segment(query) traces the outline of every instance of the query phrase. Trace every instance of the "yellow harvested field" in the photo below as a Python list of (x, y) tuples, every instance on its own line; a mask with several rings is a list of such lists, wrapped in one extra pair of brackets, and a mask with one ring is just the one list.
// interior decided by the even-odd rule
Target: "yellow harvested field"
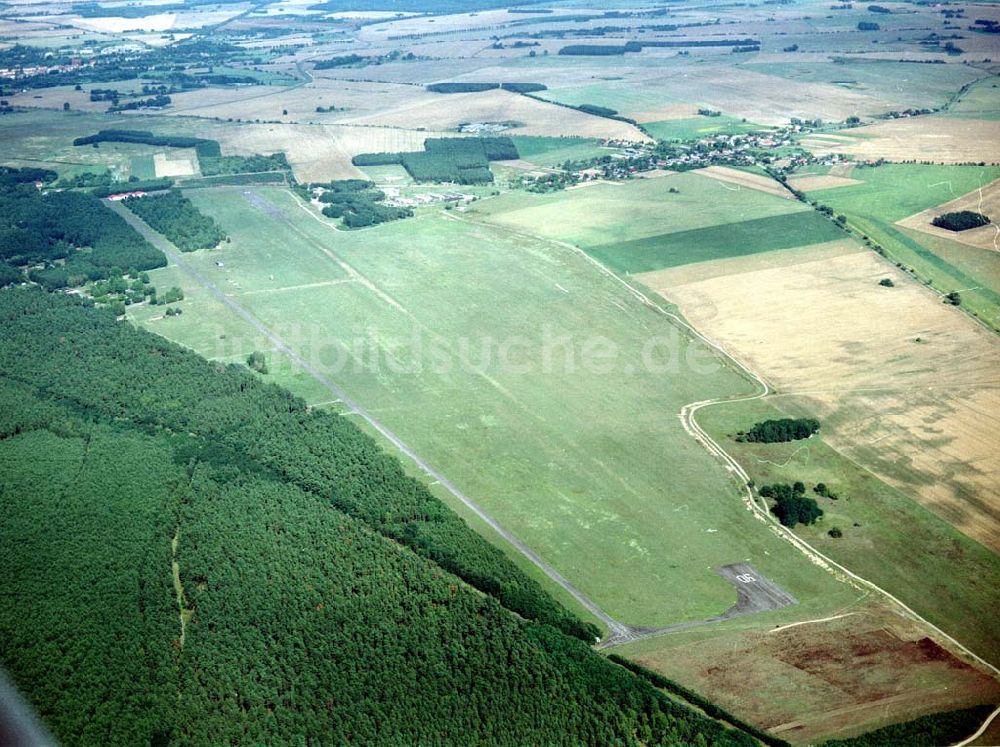
[(154, 163), (155, 173), (157, 177), (171, 177), (190, 176), (198, 172), (193, 158), (187, 157), (169, 156), (163, 153), (154, 154)]
[(339, 120), (345, 123), (395, 127), (423, 127), (436, 130), (456, 130), (460, 124), (470, 122), (517, 122), (520, 126), (510, 130), (508, 134), (540, 136), (572, 136), (619, 139), (650, 142), (650, 138), (628, 123), (588, 114), (499, 89), (480, 93), (450, 94), (431, 94), (416, 101), (402, 103), (371, 115)]
[(696, 170), (696, 173), (730, 184), (735, 185), (737, 189), (744, 187), (760, 191), (786, 199), (796, 199), (790, 192), (775, 180), (767, 176), (743, 171), (723, 166), (710, 166), (705, 168)]
[(810, 262), (865, 251), (861, 246), (852, 240), (847, 238), (814, 245), (757, 253), (743, 256), (693, 263), (637, 274), (631, 276), (647, 287), (661, 294), (667, 294), (671, 288), (722, 276), (733, 275), (774, 268), (786, 267), (802, 262)]
[[(827, 442), (888, 482), (902, 489), (973, 538), (1000, 552), (1000, 363), (1000, 341), (873, 252), (859, 251), (831, 255), (827, 245), (813, 255), (810, 249), (785, 254), (789, 262), (754, 270), (743, 257), (730, 274), (720, 274), (718, 265), (704, 279), (659, 277), (645, 281), (677, 305), (693, 324), (769, 381), (780, 396), (823, 419)], [(878, 285), (881, 278), (892, 278), (895, 288)]]
[(982, 213), (993, 218), (1000, 219), (1000, 180), (996, 180), (988, 185), (942, 205), (924, 211), (897, 222), (898, 225), (945, 238), (975, 247), (1000, 252), (1000, 225), (990, 224), (979, 228), (956, 232), (934, 226), (931, 221), (938, 216), (948, 212), (963, 211), (973, 211)]
[(801, 191), (807, 191), (835, 188), (854, 185), (862, 183), (862, 181), (841, 176), (831, 175), (806, 175), (790, 178), (788, 181), (792, 186)]
[(271, 124), (267, 125), (246, 125), (239, 127), (221, 127), (212, 130), (212, 137), (220, 141), (224, 154), (248, 155), (284, 151), (298, 181), (328, 181), (332, 179), (365, 178), (364, 174), (351, 163), (351, 158), (361, 153), (422, 150), (424, 139), (441, 135), (441, 133), (406, 129), (332, 125)]
[(857, 159), (874, 160), (881, 158), (896, 161), (916, 159), (943, 163), (1000, 162), (1000, 120), (982, 120), (935, 116), (921, 116), (887, 121), (851, 130), (857, 137), (835, 139), (831, 136), (811, 137), (803, 141), (803, 145), (818, 154), (849, 154)]

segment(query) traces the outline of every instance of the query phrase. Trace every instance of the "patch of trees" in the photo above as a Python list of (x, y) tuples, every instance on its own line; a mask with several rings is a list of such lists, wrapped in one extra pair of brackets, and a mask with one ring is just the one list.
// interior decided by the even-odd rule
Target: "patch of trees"
[(775, 504), (771, 509), (782, 525), (788, 527), (793, 527), (800, 523), (808, 525), (814, 524), (824, 513), (815, 500), (805, 495), (805, 485), (801, 482), (796, 482), (792, 485), (778, 483), (771, 485), (765, 485), (760, 488), (759, 492), (762, 497), (774, 499)]
[(355, 166), (368, 166), (398, 164), (403, 166), (415, 181), (430, 182), (449, 182), (461, 184), (479, 184), (493, 182), (493, 175), (489, 167), (489, 161), (515, 159), (519, 157), (516, 147), (510, 137), (474, 137), (470, 138), (429, 138), (425, 140), (423, 152), (384, 153), (361, 154), (351, 159)]
[(122, 104), (115, 103), (108, 111), (121, 111), (136, 110), (146, 108), (161, 108), (171, 105), (171, 100), (170, 96), (159, 94), (150, 98), (133, 100)]
[(350, 54), (316, 61), (314, 64), (314, 70), (322, 70), (333, 69), (341, 67), (358, 65), (367, 61), (366, 57), (355, 54)]
[(55, 180), (59, 176), (56, 172), (47, 169), (30, 167), (24, 168), (15, 168), (4, 166), (0, 166), (0, 189), (4, 189), (22, 184), (49, 183)]
[(254, 351), (248, 356), (246, 362), (249, 369), (261, 374), (268, 374), (268, 369), (265, 354), (259, 351)]
[(431, 92), (448, 94), (455, 93), (461, 93), (482, 92), (500, 88), (500, 83), (478, 82), (444, 82), (428, 84), (425, 89)]
[(597, 105), (587, 104), (580, 104), (574, 107), (572, 107), (582, 112), (606, 118), (614, 118), (618, 116), (618, 111), (614, 109)]
[(762, 443), (771, 443), (786, 442), (808, 438), (819, 431), (820, 425), (818, 420), (809, 418), (783, 419), (770, 419), (756, 423), (749, 431), (737, 433), (736, 440), (741, 442)]
[(547, 90), (546, 84), (527, 82), (507, 82), (501, 84), (501, 89), (517, 93), (533, 93)]
[(204, 176), (211, 176), (241, 174), (275, 171), (289, 171), (291, 168), (284, 153), (280, 152), (268, 155), (206, 157), (199, 157), (199, 164), (201, 172)]
[(937, 745), (954, 744), (973, 734), (993, 710), (993, 705), (981, 705), (954, 711), (933, 714), (909, 721), (884, 727), (856, 737), (840, 740), (833, 740), (823, 743), (823, 747), (882, 747), (886, 745), (904, 744), (910, 747), (933, 747)]
[(959, 232), (981, 227), (990, 224), (990, 218), (983, 214), (975, 211), (963, 210), (964, 211), (949, 212), (936, 217), (932, 221), (932, 225), (954, 232)]
[[(301, 402), (238, 365), (218, 365), (69, 298), (18, 289), (0, 293), (0, 454), (2, 465), (0, 542), (8, 571), (0, 579), (0, 663), (60, 741), (100, 744), (228, 743), (535, 744), (644, 744), (652, 746), (752, 747), (750, 735), (711, 720), (548, 625), (522, 620), (426, 557), (399, 551), (398, 542), (340, 506), (368, 492), (387, 503), (374, 509), (391, 521), (407, 515), (408, 477), (352, 424), (340, 421), (332, 443), (313, 430), (313, 444), (269, 432), (266, 421), (289, 420), (289, 432), (309, 431), (316, 419)], [(321, 448), (323, 487), (302, 487), (295, 472), (316, 459), (310, 447)], [(511, 582), (530, 580), (454, 516), (457, 542), (466, 531), (511, 570)], [(260, 428), (264, 449), (237, 434)], [(284, 470), (262, 455), (284, 452)], [(416, 515), (413, 524), (434, 523), (436, 517)]]
[(890, 288), (895, 286), (894, 281), (890, 278), (884, 278), (879, 281), (879, 285), (883, 287), (888, 287)]
[(577, 56), (610, 56), (623, 55), (629, 52), (636, 52), (641, 51), (641, 47), (630, 47), (627, 45), (604, 45), (582, 44), (574, 44), (559, 48), (558, 55)]
[(959, 291), (955, 291), (953, 290), (946, 294), (943, 301), (947, 304), (955, 306), (960, 306), (962, 301)]
[(126, 198), (124, 202), (125, 206), (153, 228), (164, 235), (181, 251), (188, 252), (212, 248), (226, 239), (226, 235), (214, 220), (200, 212), (189, 199), (183, 197), (179, 191), (173, 190), (163, 194)]
[(870, 5), (866, 7), (869, 12), (881, 14), (891, 14), (892, 10), (884, 6), (876, 5)]
[(372, 183), (364, 180), (351, 179), (332, 182), (322, 186), (324, 190), (318, 199), (324, 205), (322, 212), (326, 217), (342, 219), (345, 226), (352, 228), (366, 227), (395, 220), (412, 217), (413, 211), (408, 207), (397, 207), (380, 204), (386, 198), (384, 193), (374, 188)]
[(878, 23), (866, 21), (859, 21), (856, 28), (860, 31), (879, 31), (881, 27)]
[[(124, 270), (146, 270), (167, 265), (165, 256), (146, 241), (119, 216), (109, 211), (92, 195), (74, 192), (42, 193), (29, 182), (0, 187), (0, 262), (11, 268), (29, 268), (29, 278), (50, 290), (80, 285), (85, 282), (109, 277)], [(5, 273), (12, 282), (17, 282), (12, 269)]]

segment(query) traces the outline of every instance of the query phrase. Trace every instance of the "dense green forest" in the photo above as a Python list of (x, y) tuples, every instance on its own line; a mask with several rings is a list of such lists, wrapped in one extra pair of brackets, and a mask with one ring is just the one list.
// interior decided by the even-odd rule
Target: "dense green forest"
[(819, 431), (820, 425), (817, 419), (801, 418), (796, 419), (787, 418), (766, 420), (756, 423), (748, 432), (738, 432), (736, 440), (742, 442), (769, 443), (786, 442), (808, 438)]
[(994, 708), (992, 705), (979, 705), (971, 708), (949, 712), (933, 714), (904, 723), (891, 725), (854, 738), (824, 742), (822, 747), (893, 747), (904, 744), (908, 747), (935, 747), (957, 743), (975, 732)]
[(460, 184), (480, 184), (493, 182), (493, 175), (489, 167), (489, 161), (515, 159), (520, 158), (516, 146), (509, 137), (472, 137), (468, 138), (428, 138), (424, 144), (425, 151), (419, 152), (381, 153), (359, 154), (351, 160), (358, 167), (395, 164), (402, 165), (414, 180), (422, 182), (448, 182)]
[[(750, 735), (708, 719), (552, 627), (523, 617), (545, 618), (566, 628), (570, 617), (510, 563), (414, 481), (353, 424), (335, 415), (313, 413), (286, 391), (261, 382), (242, 366), (215, 364), (75, 298), (20, 287), (0, 292), (0, 556), (0, 661), (61, 742), (84, 745), (326, 743), (393, 744), (754, 745)], [(468, 569), (479, 557), (488, 577), (469, 576), (486, 594), (471, 588), (436, 561)]]
[(166, 257), (136, 233), (120, 216), (108, 210), (92, 195), (74, 192), (41, 192), (34, 186), (39, 170), (29, 169), (21, 171), (8, 170), (0, 174), (0, 261), (0, 275), (6, 284), (19, 281), (22, 268), (28, 268), (31, 279), (49, 289), (77, 286), (87, 281), (107, 278), (125, 271), (140, 271), (166, 266)]
[(161, 194), (125, 198), (124, 204), (153, 228), (163, 234), (182, 251), (187, 252), (213, 248), (226, 239), (226, 235), (212, 218), (203, 214), (186, 198), (177, 189)]

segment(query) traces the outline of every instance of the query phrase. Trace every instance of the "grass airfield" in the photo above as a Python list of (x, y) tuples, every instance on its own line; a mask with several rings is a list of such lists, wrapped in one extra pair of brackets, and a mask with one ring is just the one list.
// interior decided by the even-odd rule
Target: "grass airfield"
[[(607, 21), (564, 21), (505, 10), (421, 16), (318, 14), (299, 2), (265, 5), (245, 16), (192, 11), (177, 39), (205, 29), (260, 52), (260, 63), (216, 70), (254, 75), (268, 86), (216, 86), (183, 92), (161, 113), (110, 114), (71, 85), (13, 93), (11, 101), (26, 109), (0, 119), (0, 164), (53, 167), (63, 177), (107, 168), (122, 179), (156, 175), (158, 151), (125, 143), (75, 149), (72, 138), (112, 126), (218, 139), (226, 155), (285, 152), (300, 182), (369, 176), (379, 184), (421, 190), (398, 165), (360, 170), (350, 162), (356, 153), (420, 149), (425, 137), (448, 135), (469, 119), (507, 121), (522, 159), (495, 167), (498, 179), (465, 211), (422, 206), (414, 219), (356, 231), (340, 231), (284, 188), (187, 189), (184, 193), (231, 235), (232, 243), (184, 259), (336, 382), (619, 621), (652, 626), (704, 619), (733, 605), (734, 590), (713, 568), (748, 561), (801, 601), (797, 606), (622, 646), (617, 651), (689, 685), (796, 744), (852, 734), (893, 721), (1000, 698), (997, 683), (956, 655), (941, 636), (812, 563), (748, 512), (737, 479), (683, 428), (677, 413), (692, 401), (750, 396), (754, 383), (601, 268), (617, 273), (782, 388), (776, 397), (703, 409), (698, 421), (757, 481), (826, 481), (845, 494), (839, 502), (824, 500), (825, 519), (795, 534), (885, 589), (992, 663), (1000, 661), (1000, 631), (987, 614), (997, 606), (995, 439), (989, 432), (998, 405), (985, 368), (976, 370), (975, 390), (941, 397), (922, 387), (970, 373), (970, 358), (992, 361), (996, 340), (970, 325), (1000, 329), (1000, 268), (990, 242), (930, 233), (920, 218), (997, 180), (1000, 167), (959, 163), (996, 160), (1000, 111), (993, 36), (961, 31), (964, 53), (954, 56), (923, 42), (954, 24), (930, 6), (874, 16), (861, 6), (841, 12), (810, 0), (783, 6), (670, 8), (671, 23), (725, 23), (723, 29), (692, 27), (642, 37), (759, 36), (763, 51), (648, 49), (619, 57), (571, 57), (557, 51)], [(685, 139), (744, 132), (799, 117), (838, 121), (860, 114), (862, 127), (832, 127), (796, 139), (809, 152), (894, 161), (935, 160), (950, 164), (811, 165), (790, 182), (846, 218), (854, 239), (805, 204), (698, 172), (598, 184), (540, 195), (510, 189), (509, 179), (574, 160), (622, 153), (602, 137)], [(175, 265), (150, 273), (157, 288), (183, 287), (182, 316), (164, 317), (164, 307), (131, 306), (129, 319), (216, 360), (242, 364), (251, 351), (265, 351), (272, 380), (317, 406), (352, 416), (330, 392)], [(59, 18), (79, 25), (77, 33), (24, 22), (6, 6), (0, 28), (45, 47), (124, 39), (117, 31), (163, 20)], [(729, 436), (760, 418), (820, 414), (824, 431), (806, 444), (739, 444)], [(543, 82), (538, 102), (501, 93), (434, 95), (423, 86), (443, 80)], [(438, 484), (429, 488), (584, 618), (587, 613)], [(314, 71), (314, 61), (351, 52), (376, 56), (398, 48), (416, 58)], [(919, 305), (884, 309), (869, 288), (884, 274)], [(610, 106), (643, 126), (589, 115), (549, 103)], [(625, 43), (647, 22), (623, 17), (598, 43)], [(933, 331), (938, 359), (908, 356), (910, 342)], [(887, 370), (898, 379), (893, 392), (842, 392), (844, 382), (882, 390)], [(940, 107), (934, 115), (877, 120), (904, 107)], [(933, 307), (949, 290), (960, 290), (966, 312)], [(769, 306), (788, 300), (798, 311), (757, 325)], [(644, 345), (661, 338), (654, 372), (642, 365)], [(961, 27), (981, 16), (1000, 19), (995, 9), (969, 5)], [(536, 46), (495, 48), (492, 34), (521, 38)], [(556, 13), (591, 13), (584, 2), (557, 2)], [(295, 18), (295, 34), (273, 36), (284, 12)], [(886, 248), (888, 262), (861, 247), (862, 234)], [(127, 36), (149, 46), (168, 43), (160, 33)], [(807, 254), (816, 263), (814, 276), (794, 269)], [(873, 16), (883, 28), (860, 33), (856, 23)], [(828, 347), (814, 341), (830, 332), (844, 333)], [(844, 364), (864, 353), (866, 370)], [(695, 116), (704, 107), (723, 111), (720, 117)], [(846, 530), (839, 541), (826, 535), (832, 525)]]
[[(791, 547), (764, 531), (740, 503), (735, 484), (684, 431), (676, 415), (684, 404), (711, 396), (749, 394), (748, 382), (572, 249), (456, 219), (442, 211), (428, 212), (411, 221), (357, 232), (338, 232), (286, 190), (254, 190), (288, 219), (287, 225), (262, 226), (263, 214), (237, 189), (190, 192), (197, 205), (221, 223), (234, 239), (225, 248), (188, 258), (203, 273), (335, 380), (420, 453), (617, 618), (638, 625), (662, 625), (716, 615), (733, 603), (733, 589), (710, 569), (745, 558), (799, 598), (851, 596), (825, 573), (800, 561)], [(135, 310), (134, 321), (211, 356), (216, 348), (235, 360), (259, 343), (253, 338), (234, 353), (239, 334), (213, 305), (203, 306), (195, 294), (181, 317), (163, 318), (152, 308)], [(278, 354), (271, 353), (273, 376), (316, 403), (331, 399), (316, 388), (298, 390), (300, 378)], [(479, 355), (486, 343), (497, 357), (509, 345), (509, 361), (492, 360), (470, 372), (455, 361)], [(664, 349), (651, 355), (662, 373), (643, 370), (643, 346), (661, 338)], [(221, 330), (212, 340), (205, 333), (206, 316)], [(667, 345), (677, 345), (676, 362), (665, 358)], [(548, 348), (552, 372), (540, 370)], [(167, 268), (157, 273), (176, 279), (176, 270)], [(314, 278), (303, 283), (306, 267)]]

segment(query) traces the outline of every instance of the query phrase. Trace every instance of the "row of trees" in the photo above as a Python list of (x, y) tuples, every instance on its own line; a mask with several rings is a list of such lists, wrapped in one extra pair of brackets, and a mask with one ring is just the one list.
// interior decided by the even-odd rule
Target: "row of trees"
[(220, 226), (210, 217), (200, 212), (189, 199), (185, 197), (177, 190), (172, 190), (163, 194), (129, 197), (124, 200), (124, 204), (153, 228), (163, 234), (182, 251), (188, 252), (212, 248), (227, 238)]
[[(752, 747), (755, 739), (680, 704), (550, 625), (524, 620), (500, 606), (505, 599), (519, 613), (567, 627), (572, 619), (491, 545), (475, 534), (345, 418), (309, 412), (300, 401), (236, 365), (218, 365), (67, 296), (17, 289), (0, 292), (0, 487), (0, 539), (6, 569), (0, 580), (0, 661), (60, 740), (85, 745), (208, 743), (687, 745)], [(468, 574), (487, 594), (468, 588), (448, 567), (490, 569), (487, 579)]]

